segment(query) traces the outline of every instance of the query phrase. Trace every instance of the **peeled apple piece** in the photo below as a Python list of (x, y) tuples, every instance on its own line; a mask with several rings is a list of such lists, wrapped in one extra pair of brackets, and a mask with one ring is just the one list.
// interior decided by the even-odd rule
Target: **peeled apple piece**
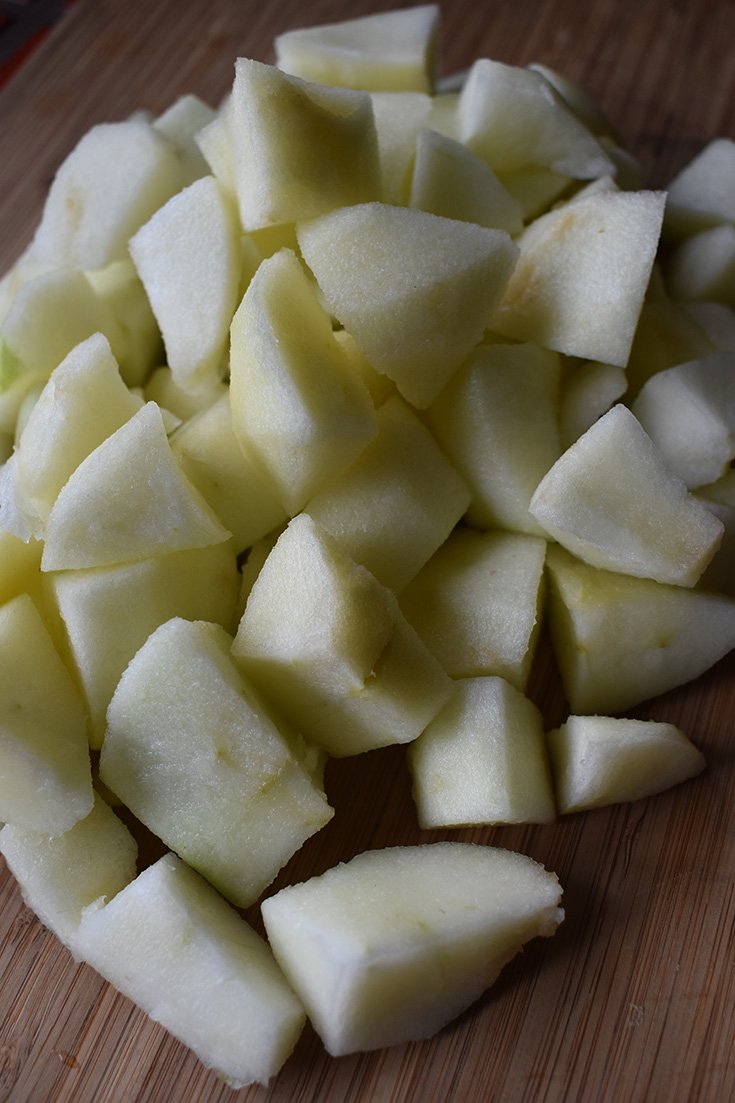
[(365, 852), (313, 879), (281, 890), (260, 905), (272, 950), (291, 985), (302, 999), (310, 1019), (330, 1054), (336, 1056), (429, 1037), (471, 1005), (496, 978), (503, 967), (532, 937), (552, 935), (565, 915), (560, 907), (561, 890), (555, 875), (524, 855), (465, 843), (440, 843)]

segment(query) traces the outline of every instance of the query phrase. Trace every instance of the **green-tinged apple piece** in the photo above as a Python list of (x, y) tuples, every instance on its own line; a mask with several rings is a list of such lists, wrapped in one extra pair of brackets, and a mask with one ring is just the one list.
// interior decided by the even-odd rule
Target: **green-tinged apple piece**
[(634, 801), (657, 794), (700, 773), (706, 766), (704, 757), (681, 730), (669, 723), (635, 719), (574, 715), (547, 736), (557, 802), (560, 813), (569, 813), (616, 803)]
[(696, 319), (683, 304), (674, 302), (666, 294), (649, 299), (643, 303), (628, 361), (625, 369), (628, 382), (627, 401), (632, 400), (646, 380), (658, 372), (678, 364), (700, 359), (716, 351), (717, 347)]
[(262, 262), (250, 284), (231, 324), (230, 397), (234, 433), (243, 451), (276, 486), (278, 498), (292, 516), (301, 510), (308, 500), (350, 465), (376, 434), (375, 414), (368, 391), (353, 371), (345, 353), (333, 335), (330, 320), (320, 304), (316, 289), (293, 252), (284, 249)]
[(331, 1055), (335, 1056), (430, 1037), (468, 1007), (492, 984), (505, 964), (532, 938), (552, 936), (562, 919), (561, 890), (556, 876), (525, 855), (473, 844), (448, 842), (365, 852), (315, 878), (283, 889), (261, 905), (269, 941), (285, 975), (303, 1001), (311, 1021)]
[(380, 198), (383, 202), (406, 205), (409, 197), (411, 172), (417, 137), (422, 127), (427, 126), (432, 106), (432, 97), (418, 92), (371, 92), (371, 99), (377, 135), (382, 184)]
[(95, 795), (92, 811), (63, 834), (54, 836), (35, 830), (6, 824), (0, 831), (0, 851), (20, 887), (25, 901), (41, 921), (67, 946), (71, 945), (84, 908), (103, 897), (109, 900), (136, 877), (137, 844), (123, 823), (99, 796)]
[(376, 199), (380, 192), (380, 165), (371, 101), (367, 93), (305, 81), (257, 61), (239, 57), (236, 63), (229, 122), (238, 202), (243, 229), (248, 231), (317, 216), (331, 209)]
[(665, 199), (663, 192), (615, 192), (603, 191), (553, 210), (532, 223), (518, 239), (520, 256), (491, 326), (503, 335), (523, 341), (531, 341), (570, 355), (625, 367), (658, 244)]
[(60, 493), (47, 519), (42, 567), (46, 571), (103, 566), (140, 560), (156, 555), (225, 542), (231, 536), (183, 474), (171, 453), (160, 409), (153, 403), (149, 403), (99, 446), (78, 466)]
[(438, 4), (429, 4), (382, 12), (329, 24), (286, 31), (273, 40), (277, 65), (285, 72), (324, 84), (365, 90), (433, 92), (440, 13)]
[(144, 118), (134, 117), (126, 121), (96, 125), (85, 134), (60, 167), (49, 191), (40, 223), (32, 245), (33, 255), (43, 261), (84, 270), (97, 270), (128, 256), (128, 240), (142, 224), (184, 184), (182, 169), (173, 145)]
[(428, 423), (442, 448), (471, 489), (472, 497), (467, 517), (471, 524), (482, 529), (501, 528), (545, 537), (545, 532), (528, 508), (536, 487), (561, 453), (558, 424), (559, 358), (555, 352), (529, 344), (492, 344), (479, 347), (468, 359), (428, 411)]
[(735, 308), (724, 303), (712, 302), (695, 302), (686, 304), (676, 304), (676, 308), (685, 312), (701, 330), (712, 344), (714, 350), (735, 352)]
[(330, 535), (304, 513), (292, 520), (274, 546), (253, 584), (233, 647), (234, 656), (247, 675), (294, 725), (334, 756), (346, 756), (394, 743), (406, 743), (417, 737), (451, 693), (452, 683), (403, 617), (394, 594), (363, 567), (355, 563)]
[(40, 561), (42, 550), (41, 542), (34, 540), (25, 541), (10, 533), (0, 529), (0, 606), (22, 593), (32, 591), (40, 578)]
[(94, 291), (106, 307), (112, 312), (121, 334), (119, 345), (115, 350), (122, 378), (129, 387), (139, 387), (144, 383), (155, 366), (163, 362), (164, 350), (160, 332), (144, 288), (132, 260), (128, 258), (115, 262), (103, 269), (86, 273), (87, 278)]
[(377, 203), (369, 203), (337, 210), (298, 226), (298, 240), (306, 262), (314, 273), (329, 309), (349, 332), (374, 368), (390, 377), (407, 400), (419, 408), (429, 406), (483, 335), (506, 287), (517, 258), (517, 250), (507, 233), (407, 208)]
[(564, 453), (540, 483), (530, 504), (530, 512), (549, 535), (578, 557), (596, 567), (683, 586), (694, 585), (713, 556), (722, 538), (722, 525), (702, 503), (688, 493), (684, 483), (666, 467), (665, 460), (632, 413), (619, 403), (600, 419)]
[(58, 653), (34, 603), (29, 596), (21, 594), (0, 608), (0, 747), (3, 766), (0, 775), (0, 821), (52, 835), (62, 834), (91, 811), (93, 800), (91, 770), (87, 740), (87, 718), (80, 695)]
[(154, 631), (126, 668), (110, 704), (100, 762), (100, 777), (141, 821), (235, 904), (244, 907), (253, 903), (297, 849), (332, 817), (332, 810), (304, 765), (230, 657), (232, 638), (218, 625), (174, 618)]
[(216, 378), (212, 380), (211, 385), (201, 390), (193, 391), (183, 388), (174, 378), (170, 368), (162, 363), (148, 377), (142, 390), (146, 401), (153, 401), (183, 423), (213, 405), (228, 392), (228, 384), (223, 380)]
[(500, 675), (522, 691), (526, 688), (540, 625), (542, 586), (546, 542), (538, 537), (500, 532), (478, 532), (468, 529), (457, 528), (407, 587), (401, 592), (399, 600), (406, 618), (452, 678), (467, 678), (482, 675)]
[(720, 224), (735, 221), (735, 140), (723, 137), (710, 141), (700, 153), (687, 164), (669, 184), (665, 224), (665, 232), (668, 237), (675, 238), (685, 237)]
[(704, 230), (685, 239), (667, 258), (666, 269), (666, 283), (672, 298), (679, 301), (721, 301), (735, 307), (735, 225), (727, 222), (709, 229)]
[(537, 707), (517, 689), (501, 677), (478, 677), (457, 681), (454, 695), (408, 750), (408, 759), (419, 825), (423, 829), (479, 824), (548, 823), (555, 819), (556, 811), (544, 736), (542, 716)]
[(429, 431), (400, 396), (395, 395), (384, 402), (377, 412), (378, 435), (351, 466), (308, 503), (306, 512), (334, 537), (355, 561), (363, 565), (383, 584), (399, 592), (416, 574), (448, 536), (467, 509), (470, 497), (466, 484), (449, 463)]
[(276, 1074), (294, 1047), (305, 1022), (304, 1010), (284, 979), (267, 944), (203, 879), (171, 853), (149, 867), (107, 904), (93, 904), (85, 911), (72, 948), (76, 956), (91, 964), (105, 978), (187, 1046), (191, 1048), (204, 1065), (213, 1069), (234, 1088), (257, 1082), (265, 1085)]
[(238, 620), (237, 609), (239, 582), (235, 553), (230, 542), (152, 557), (134, 563), (78, 570), (48, 573), (44, 576), (53, 595), (64, 626), (72, 661), (85, 698), (90, 718), (89, 741), (96, 749), (102, 745), (106, 724), (106, 711), (118, 683), (129, 662), (155, 629), (174, 617), (215, 622), (233, 632)]
[(240, 233), (235, 207), (213, 176), (206, 175), (173, 197), (144, 224), (131, 239), (129, 247), (162, 333), (168, 364), (177, 383), (189, 391), (205, 390), (223, 376), (230, 322), (237, 305), (240, 281)]
[(204, 158), (211, 173), (218, 181), (221, 187), (234, 199), (237, 191), (231, 123), (232, 117), (232, 98), (229, 93), (222, 102), (214, 118), (196, 134), (195, 141)]
[(628, 385), (624, 368), (595, 361), (587, 361), (574, 364), (564, 377), (561, 390), (559, 417), (560, 435), (562, 447), (566, 450), (625, 394)]
[(598, 136), (616, 137), (614, 127), (594, 98), (589, 95), (584, 89), (547, 65), (532, 62), (528, 68), (542, 76), (553, 88), (566, 105), (590, 132)]
[(554, 648), (568, 702), (575, 713), (618, 713), (698, 677), (735, 647), (735, 601), (721, 594), (667, 585), (591, 567), (553, 544), (546, 552), (550, 586), (549, 620)]
[(174, 103), (153, 121), (153, 127), (165, 136), (173, 146), (179, 160), (182, 172), (182, 185), (190, 183), (208, 174), (209, 170), (207, 163), (195, 140), (202, 129), (211, 123), (218, 113), (199, 97), (192, 94), (183, 94)]
[(537, 218), (548, 210), (554, 202), (560, 201), (573, 185), (572, 177), (541, 166), (530, 165), (507, 173), (497, 172), (498, 178), (510, 195), (520, 206), (524, 222), (529, 222)]

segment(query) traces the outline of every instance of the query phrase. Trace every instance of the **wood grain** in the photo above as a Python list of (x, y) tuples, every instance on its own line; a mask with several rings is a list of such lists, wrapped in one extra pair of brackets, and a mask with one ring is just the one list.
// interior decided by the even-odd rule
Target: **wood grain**
[[(735, 711), (735, 664), (731, 657), (698, 681), (637, 712), (679, 723), (706, 753), (710, 769), (697, 780), (651, 800), (571, 817), (545, 827), (419, 833), (415, 824), (403, 754), (395, 748), (330, 765), (327, 790), (338, 811), (333, 823), (298, 854), (280, 880), (304, 877), (368, 847), (456, 836), (521, 849), (557, 871), (565, 887), (566, 922), (554, 940), (529, 946), (484, 999), (432, 1041), (332, 1061), (309, 1030), (271, 1087), (230, 1091), (180, 1045), (63, 949), (30, 915), (4, 866), (0, 877), (0, 1099), (6, 1103), (267, 1103), (508, 1103), (722, 1101), (735, 1097), (735, 890), (735, 772), (732, 730)], [(216, 102), (227, 89), (238, 53), (270, 61), (272, 35), (281, 29), (389, 8), (390, 3), (335, 0), (255, 2), (248, 0), (79, 0), (0, 95), (0, 268), (10, 263), (27, 243), (55, 168), (81, 134), (95, 121), (121, 118), (140, 106), (157, 112), (186, 90)], [(583, 84), (602, 104), (645, 167), (648, 183), (660, 186), (714, 135), (735, 136), (735, 5), (729, 0), (493, 0), (456, 0), (443, 4), (446, 72), (463, 67), (480, 53), (513, 63), (544, 62)]]

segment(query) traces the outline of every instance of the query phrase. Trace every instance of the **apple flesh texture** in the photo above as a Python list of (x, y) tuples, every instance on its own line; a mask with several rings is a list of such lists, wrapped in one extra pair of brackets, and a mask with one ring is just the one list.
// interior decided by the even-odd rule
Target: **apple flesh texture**
[(175, 618), (155, 630), (128, 666), (119, 683), (108, 710), (108, 724), (100, 759), (100, 777), (143, 823), (238, 906), (251, 905), (296, 850), (331, 818), (333, 810), (230, 657), (231, 637), (218, 625)]
[(205, 548), (180, 551), (143, 560), (139, 562), (84, 570), (54, 572), (45, 576), (62, 619), (75, 670), (84, 694), (89, 714), (89, 740), (92, 747), (99, 748), (104, 738), (107, 709), (119, 680), (128, 664), (155, 628), (175, 617), (216, 622), (230, 632), (236, 628), (239, 579), (234, 549), (229, 542)]
[(566, 450), (582, 435), (626, 393), (627, 381), (625, 369), (596, 361), (588, 361), (574, 366), (564, 379), (561, 390), (559, 416), (560, 435), (562, 447)]
[(150, 402), (93, 451), (76, 469), (59, 494), (47, 519), (42, 570), (77, 569), (135, 561), (166, 553), (225, 542), (231, 536), (181, 472), (171, 452), (160, 409)]
[(233, 655), (247, 675), (294, 725), (333, 756), (350, 755), (393, 743), (405, 743), (417, 737), (451, 693), (451, 682), (402, 616), (395, 595), (347, 555), (308, 515), (301, 514), (291, 522), (274, 546), (252, 587), (233, 647)]
[(657, 250), (663, 214), (665, 193), (641, 192), (600, 192), (550, 211), (533, 222), (518, 239), (520, 256), (490, 327), (507, 337), (538, 344), (574, 356), (625, 367)]
[(301, 510), (308, 500), (355, 459), (376, 433), (375, 417), (371, 399), (361, 380), (352, 372), (349, 361), (333, 335), (330, 321), (319, 302), (316, 289), (292, 251), (284, 249), (261, 263), (231, 323), (230, 396), (234, 433), (246, 456), (250, 456), (276, 485), (278, 497), (292, 516)]
[(364, 566), (384, 585), (398, 592), (410, 581), (446, 539), (469, 505), (470, 497), (466, 484), (447, 460), (430, 432), (400, 396), (394, 394), (378, 410), (376, 416), (378, 430), (376, 438), (348, 468), (307, 504), (307, 514), (331, 534), (356, 562)]
[(705, 767), (704, 757), (682, 732), (672, 724), (634, 719), (599, 716), (571, 716), (562, 726), (547, 735), (559, 813), (568, 813), (615, 803), (630, 802), (659, 793), (700, 773)]
[(431, 96), (418, 92), (377, 91), (370, 94), (377, 136), (381, 173), (381, 192), (379, 197), (382, 202), (404, 206), (408, 204), (416, 141), (422, 128), (428, 125), (433, 101)]
[(500, 675), (521, 691), (526, 688), (540, 623), (542, 586), (546, 542), (540, 538), (518, 534), (495, 532), (481, 533), (458, 527), (401, 594), (399, 600), (403, 613), (447, 673), (454, 678), (468, 678), (483, 675)]
[(647, 380), (657, 373), (679, 364), (703, 358), (716, 351), (716, 346), (700, 324), (683, 305), (664, 296), (653, 298), (643, 303), (628, 361), (625, 369), (628, 382), (627, 401), (632, 400)]
[(0, 852), (21, 888), (24, 900), (40, 920), (68, 947), (79, 925), (83, 909), (101, 897), (112, 898), (136, 877), (137, 844), (122, 822), (101, 798), (96, 795), (90, 813), (61, 835), (51, 836), (45, 833), (7, 824), (0, 831)]
[(717, 137), (695, 156), (669, 184), (665, 222), (664, 227), (666, 236), (671, 239), (686, 237), (719, 224), (735, 221), (735, 140)]
[(135, 388), (143, 385), (157, 365), (163, 362), (164, 350), (160, 332), (143, 285), (131, 258), (115, 262), (102, 270), (86, 273), (90, 285), (104, 306), (110, 310), (120, 331), (120, 343), (115, 349), (121, 376), (128, 387)]
[(216, 117), (217, 111), (195, 94), (183, 94), (160, 115), (154, 119), (153, 125), (173, 146), (181, 166), (182, 174), (182, 186), (192, 182), (208, 174), (208, 166), (196, 142), (197, 134)]
[(729, 222), (710, 228), (685, 239), (671, 254), (666, 264), (666, 280), (668, 289), (675, 300), (692, 301), (722, 301), (735, 307), (735, 227)]
[(320, 218), (300, 222), (296, 230), (300, 248), (321, 289), (328, 308), (350, 334), (373, 367), (391, 378), (407, 401), (421, 409), (432, 402), (483, 335), (516, 263), (517, 250), (507, 233), (415, 210), (378, 203), (368, 203), (329, 212)]
[(308, 1016), (331, 1055), (336, 1056), (429, 1037), (475, 1001), (528, 939), (553, 934), (564, 915), (559, 905), (561, 892), (556, 877), (525, 856), (502, 850), (461, 843), (439, 843), (417, 847), (398, 847), (365, 853), (306, 882), (285, 888), (262, 903), (262, 912), (270, 944), (285, 975), (306, 1006)]
[(168, 364), (176, 381), (184, 388), (195, 391), (207, 388), (223, 376), (230, 322), (238, 302), (241, 268), (240, 229), (234, 204), (212, 176), (204, 176), (174, 196), (145, 223), (130, 240), (129, 247), (163, 336)]
[(4, 658), (0, 667), (0, 745), (3, 767), (0, 783), (0, 821), (51, 835), (62, 834), (90, 812), (93, 802), (91, 769), (87, 742), (86, 715), (80, 695), (54, 646), (51, 638), (31, 598), (23, 593), (0, 608), (0, 649)]
[(380, 191), (380, 168), (376, 133), (369, 94), (305, 81), (259, 62), (241, 57), (236, 61), (229, 120), (235, 181), (242, 229), (250, 231), (320, 215), (330, 210), (376, 199)]
[(560, 364), (558, 354), (534, 345), (493, 344), (479, 347), (468, 359), (427, 413), (427, 421), (439, 444), (471, 489), (472, 498), (467, 515), (468, 522), (479, 529), (499, 528), (546, 537), (545, 531), (527, 509), (537, 486), (561, 453), (557, 413)]
[(439, 5), (430, 4), (398, 10), (376, 13), (336, 23), (288, 31), (274, 38), (276, 64), (285, 72), (313, 81), (347, 88), (398, 92), (407, 91), (429, 93), (433, 92), (436, 48), (439, 20)]
[(418, 739), (409, 746), (408, 755), (419, 825), (423, 829), (479, 824), (546, 823), (554, 820), (556, 811), (540, 711), (521, 692), (500, 677), (480, 677), (460, 680), (456, 684), (455, 693)]
[(554, 648), (567, 698), (573, 712), (607, 714), (621, 712), (697, 677), (735, 647), (735, 602), (724, 595), (662, 584), (588, 566), (554, 544), (547, 550), (547, 568), (549, 575), (549, 620)]
[(306, 1018), (303, 1009), (281, 974), (267, 945), (199, 875), (170, 853), (148, 868), (106, 905), (98, 902), (85, 910), (71, 947), (75, 955), (88, 963), (187, 1046), (234, 1088), (255, 1082), (267, 1084), (293, 1050)]
[(592, 566), (681, 586), (693, 586), (715, 553), (722, 537), (722, 526), (718, 519), (687, 491), (681, 480), (671, 473), (660, 453), (632, 413), (620, 403), (596, 422), (576, 443), (563, 454), (537, 487), (529, 508), (533, 516), (552, 538)]

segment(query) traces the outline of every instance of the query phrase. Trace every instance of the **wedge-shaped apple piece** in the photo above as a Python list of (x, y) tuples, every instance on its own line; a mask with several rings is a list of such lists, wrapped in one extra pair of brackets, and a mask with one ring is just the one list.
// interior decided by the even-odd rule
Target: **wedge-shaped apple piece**
[(79, 925), (83, 909), (103, 897), (110, 899), (136, 877), (137, 844), (123, 823), (99, 796), (95, 794), (93, 809), (62, 835), (50, 836), (41, 832), (7, 824), (0, 831), (0, 852), (20, 886), (25, 901), (38, 918), (68, 947)]
[(708, 336), (704, 329), (682, 304), (675, 302), (664, 293), (644, 302), (642, 307), (625, 371), (628, 381), (627, 399), (633, 399), (647, 379), (659, 372), (678, 364), (702, 358), (716, 351), (717, 347)]
[(390, 91), (415, 91), (429, 93), (433, 91), (438, 30), (440, 14), (438, 4), (429, 4), (416, 7), (378, 13), (317, 27), (291, 30), (277, 36), (274, 42), (277, 64), (284, 71), (312, 81), (349, 88)]
[(623, 718), (574, 715), (547, 736), (559, 812), (566, 813), (622, 802), (630, 802), (659, 793), (700, 773), (706, 766), (704, 757), (681, 730), (669, 723)]
[(154, 128), (166, 137), (173, 146), (181, 166), (182, 174), (182, 186), (207, 175), (209, 171), (207, 163), (196, 142), (197, 134), (216, 117), (217, 112), (200, 98), (192, 94), (184, 94), (177, 99), (160, 115), (153, 122)]
[(735, 601), (721, 594), (672, 586), (590, 567), (553, 544), (546, 552), (550, 583), (549, 619), (555, 651), (566, 695), (574, 713), (618, 713), (697, 677), (735, 647)]
[(169, 367), (179, 385), (191, 390), (205, 389), (224, 374), (224, 360), (230, 323), (237, 305), (240, 276), (240, 241), (236, 210), (213, 176), (208, 175), (198, 180), (170, 199), (132, 237), (129, 247), (162, 333)]
[(460, 140), (485, 160), (497, 172), (511, 172), (529, 165), (547, 167), (556, 172), (580, 179), (591, 179), (614, 171), (613, 165), (594, 136), (567, 107), (548, 81), (540, 73), (481, 57), (473, 63), (462, 90), (459, 106)]
[(307, 506), (307, 513), (333, 536), (355, 561), (363, 565), (383, 584), (399, 592), (415, 575), (448, 536), (467, 509), (470, 497), (466, 484), (446, 459), (432, 435), (397, 394), (383, 404), (377, 412), (378, 436), (345, 472), (331, 481), (325, 490), (311, 499)]
[(471, 844), (450, 842), (366, 852), (306, 882), (285, 888), (262, 903), (262, 912), (270, 944), (285, 975), (304, 1002), (310, 1020), (333, 1056), (429, 1037), (473, 1003), (496, 978), (503, 966), (533, 937), (552, 935), (562, 920), (561, 890), (556, 876), (525, 855)]
[(658, 244), (666, 194), (655, 192), (600, 192), (551, 211), (531, 224), (519, 239), (520, 257), (492, 323), (492, 328), (509, 337), (536, 343), (573, 356), (625, 367)]
[(52, 835), (62, 834), (90, 812), (93, 801), (91, 771), (86, 732), (86, 714), (78, 691), (60, 658), (31, 598), (24, 593), (0, 608), (0, 736), (3, 766), (0, 778), (0, 821)]
[(379, 204), (364, 204), (336, 211), (298, 226), (298, 240), (305, 259), (316, 277), (329, 309), (349, 332), (374, 368), (392, 378), (407, 401), (420, 408), (428, 406), (481, 338), (510, 277), (518, 252), (507, 233), (402, 207)]
[(371, 99), (377, 135), (381, 171), (382, 189), (379, 197), (383, 202), (406, 205), (409, 197), (411, 172), (417, 136), (422, 128), (427, 126), (432, 108), (432, 97), (418, 92), (372, 92)]
[(212, 405), (185, 422), (171, 437), (172, 450), (185, 475), (232, 533), (236, 550), (242, 552), (287, 520), (288, 512), (281, 503), (279, 491), (274, 481), (264, 470), (245, 454), (238, 444), (232, 424), (230, 392), (226, 392)]
[(722, 537), (722, 526), (671, 471), (633, 414), (620, 403), (602, 417), (558, 460), (538, 486), (529, 508), (533, 516), (554, 539), (580, 558), (594, 566), (677, 585), (693, 586), (714, 554)]
[(458, 527), (400, 595), (400, 604), (405, 616), (449, 675), (457, 679), (491, 674), (500, 675), (522, 691), (526, 687), (538, 635), (546, 542), (538, 537), (500, 532), (481, 533)]
[(238, 201), (242, 226), (247, 231), (313, 217), (340, 206), (348, 206), (377, 198), (380, 191), (380, 166), (371, 102), (367, 93), (307, 82), (258, 61), (242, 58), (236, 62), (231, 104), (230, 129)]
[(511, 196), (520, 206), (524, 222), (530, 222), (549, 210), (553, 202), (559, 201), (574, 183), (571, 177), (542, 166), (530, 165), (507, 173), (497, 172), (498, 178)]
[(198, 875), (170, 853), (144, 871), (108, 904), (96, 903), (85, 910), (72, 950), (194, 1052), (234, 1088), (255, 1082), (265, 1084), (276, 1074), (294, 1047), (305, 1021), (304, 1010), (284, 979), (267, 945), (245, 921)]
[(191, 549), (145, 559), (135, 563), (47, 574), (47, 579), (62, 618), (74, 666), (86, 700), (90, 718), (89, 740), (93, 748), (101, 747), (106, 725), (106, 711), (119, 680), (131, 659), (156, 628), (174, 617), (217, 622), (231, 632), (236, 627), (239, 578), (234, 550), (229, 542), (199, 549)]
[(235, 171), (233, 143), (231, 128), (232, 110), (232, 97), (229, 93), (222, 102), (214, 118), (197, 133), (195, 141), (205, 160), (211, 173), (218, 181), (221, 187), (232, 197), (236, 197), (237, 187)]
[(332, 809), (230, 657), (231, 637), (218, 625), (175, 618), (155, 630), (122, 675), (108, 710), (108, 723), (100, 760), (100, 776), (142, 822), (238, 906), (251, 905), (300, 845), (332, 818)]
[(112, 313), (121, 333), (121, 339), (115, 349), (121, 376), (130, 388), (142, 386), (156, 366), (164, 361), (164, 350), (160, 332), (146, 292), (130, 257), (112, 264), (103, 269), (86, 273), (87, 279), (100, 300)]
[(320, 306), (316, 290), (293, 252), (284, 249), (261, 263), (231, 323), (230, 396), (234, 433), (246, 455), (251, 457), (275, 484), (279, 497), (291, 516), (298, 512), (314, 494), (351, 463), (376, 433), (375, 415), (370, 397), (333, 335), (329, 317)]
[(455, 694), (407, 751), (419, 824), (422, 829), (480, 824), (521, 823), (549, 823), (555, 818), (556, 812), (540, 711), (522, 693), (501, 677), (479, 677), (459, 680), (456, 684)]
[(498, 228), (514, 235), (521, 231), (523, 224), (521, 207), (503, 186), (487, 164), (460, 143), (428, 129), (423, 129), (418, 137), (409, 206), (444, 217), (471, 222), (490, 228)]
[(735, 307), (735, 226), (729, 222), (710, 228), (685, 239), (669, 256), (666, 266), (666, 280), (668, 289), (675, 300), (686, 301), (721, 301)]
[(625, 394), (627, 386), (626, 372), (623, 368), (594, 361), (587, 361), (575, 365), (565, 375), (561, 391), (559, 417), (560, 435), (562, 446), (566, 450)]
[(234, 656), (247, 675), (305, 735), (335, 756), (349, 755), (393, 743), (406, 743), (417, 737), (451, 693), (451, 683), (400, 612), (395, 596), (362, 566), (356, 564), (307, 514), (301, 514), (291, 522), (274, 546), (252, 587), (233, 647)]
[(527, 509), (537, 485), (561, 453), (557, 416), (560, 364), (555, 352), (532, 345), (493, 344), (479, 347), (466, 361), (428, 412), (428, 422), (441, 447), (472, 490), (472, 499), (468, 512), (468, 522), (479, 528), (502, 528), (543, 536), (544, 530)]
[(128, 241), (138, 228), (183, 185), (182, 170), (174, 149), (164, 136), (142, 117), (134, 117), (126, 121), (96, 125), (85, 134), (60, 167), (51, 186), (32, 248), (34, 256), (46, 262), (78, 269), (97, 270), (127, 256)]
[(26, 541), (0, 528), (0, 606), (22, 593), (30, 591), (40, 578), (40, 559), (42, 551), (42, 543), (35, 540)]
[(702, 151), (687, 164), (669, 184), (665, 225), (666, 236), (677, 238), (687, 236), (723, 223), (735, 222), (735, 141), (722, 137), (709, 142)]
[(594, 98), (589, 95), (583, 88), (548, 66), (540, 63), (531, 63), (528, 68), (542, 76), (552, 87), (565, 104), (590, 132), (599, 136), (616, 137), (614, 127)]
[(18, 476), (22, 490), (31, 505), (42, 519), (46, 518), (59, 492), (73, 472), (87, 456), (141, 408), (141, 399), (129, 391), (122, 380), (107, 339), (99, 332), (76, 346), (53, 372), (32, 410), (21, 435), (17, 452)]
[(42, 570), (76, 569), (134, 561), (187, 548), (203, 547), (227, 541), (230, 535), (180, 471), (169, 446), (160, 409), (153, 403), (147, 403), (143, 408), (88, 456), (79, 466), (62, 489), (48, 518)]

